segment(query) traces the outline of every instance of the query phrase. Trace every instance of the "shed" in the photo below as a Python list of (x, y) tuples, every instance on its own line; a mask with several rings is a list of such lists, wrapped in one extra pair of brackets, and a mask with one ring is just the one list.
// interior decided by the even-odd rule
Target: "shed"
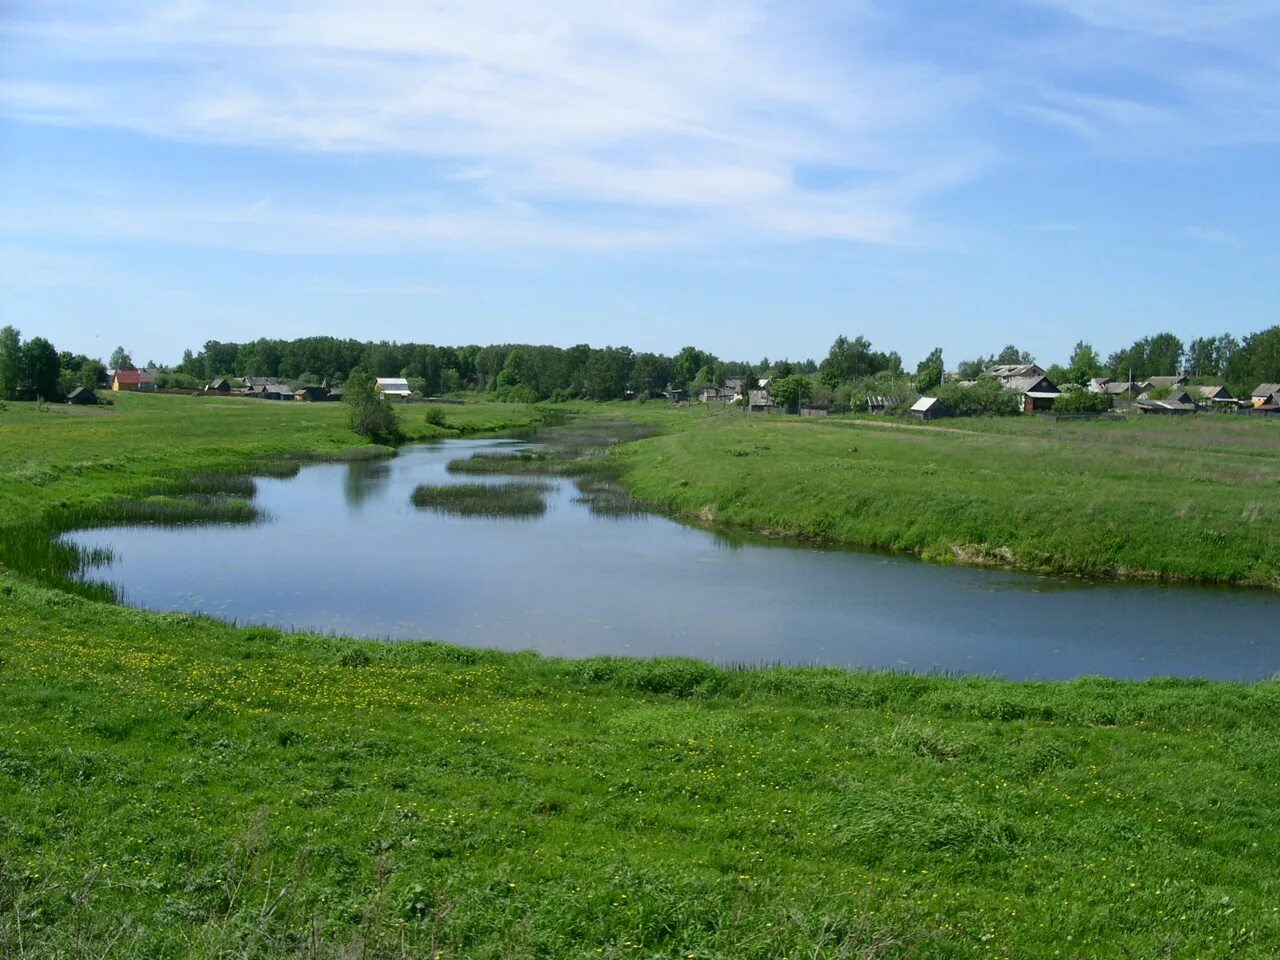
[(406, 378), (375, 378), (375, 389), (385, 396), (408, 400), (412, 395), (412, 390)]
[(226, 378), (219, 378), (208, 384), (205, 388), (206, 392), (210, 392), (229, 393), (231, 389), (231, 384)]
[(911, 407), (910, 412), (913, 416), (923, 420), (932, 420), (949, 415), (949, 411), (941, 400), (935, 397), (921, 397)]
[(320, 402), (328, 400), (329, 396), (329, 388), (321, 386), (300, 386), (294, 393), (294, 398), (299, 401)]
[(68, 404), (83, 405), (90, 405), (98, 403), (95, 393), (90, 389), (83, 387), (78, 387), (72, 391), (67, 397)]

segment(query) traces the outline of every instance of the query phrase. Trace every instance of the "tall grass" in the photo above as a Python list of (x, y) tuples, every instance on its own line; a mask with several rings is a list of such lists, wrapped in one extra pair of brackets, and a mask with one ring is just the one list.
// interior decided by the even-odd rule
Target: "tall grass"
[(545, 494), (550, 488), (545, 484), (525, 482), (485, 484), (419, 485), (410, 496), (416, 507), (467, 516), (508, 517), (536, 517), (546, 512)]

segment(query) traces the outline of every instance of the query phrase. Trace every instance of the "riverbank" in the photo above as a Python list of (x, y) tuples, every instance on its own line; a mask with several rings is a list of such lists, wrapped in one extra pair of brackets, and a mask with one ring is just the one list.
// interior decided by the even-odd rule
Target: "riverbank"
[(1110, 579), (1144, 579), (1280, 587), (1280, 460), (1280, 425), (1219, 416), (1196, 419), (1055, 423), (1032, 419), (949, 421), (937, 426), (852, 419), (810, 420), (777, 416), (749, 416), (728, 409), (716, 415), (683, 416), (662, 436), (618, 448), (614, 455), (626, 471), (624, 481), (638, 498), (682, 519), (749, 529), (781, 537), (904, 552), (934, 562), (991, 565), (1052, 574)]
[[(114, 393), (111, 406), (84, 407), (10, 402), (0, 414), (0, 567), (51, 584), (67, 585), (83, 561), (75, 552), (50, 541), (54, 534), (72, 528), (118, 523), (195, 521), (251, 522), (255, 515), (250, 501), (254, 476), (291, 475), (306, 461), (353, 460), (393, 456), (396, 451), (361, 439), (350, 430), (344, 404), (263, 401), (238, 398), (169, 396)], [(522, 429), (545, 422), (546, 412), (525, 404), (478, 402), (440, 407), (418, 404), (397, 406), (398, 419), (407, 442)]]
[(233, 627), (194, 616), (153, 614), (76, 598), (0, 575), (0, 952), (7, 956), (437, 956), (959, 957), (963, 956), (1270, 957), (1280, 934), (1280, 837), (1270, 816), (1280, 738), (1280, 687), (1184, 681), (1025, 683), (804, 669), (725, 671), (692, 661), (555, 660), (423, 644), (381, 644)]

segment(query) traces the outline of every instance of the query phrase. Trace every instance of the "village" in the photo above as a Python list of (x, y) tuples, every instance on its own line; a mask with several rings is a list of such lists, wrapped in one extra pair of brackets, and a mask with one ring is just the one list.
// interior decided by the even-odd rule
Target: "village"
[[(1017, 409), (1024, 414), (1064, 416), (1114, 416), (1129, 413), (1176, 416), (1210, 412), (1258, 416), (1280, 416), (1280, 383), (1261, 383), (1246, 397), (1237, 397), (1224, 385), (1193, 384), (1187, 375), (1156, 376), (1141, 380), (1117, 380), (1106, 377), (1093, 378), (1083, 389), (1071, 383), (1061, 387), (1050, 380), (1045, 370), (1035, 363), (993, 365), (982, 374), (1017, 400)], [(707, 405), (739, 406), (751, 413), (790, 413), (805, 417), (824, 417), (836, 413), (904, 414), (926, 422), (963, 413), (950, 407), (945, 398), (927, 393), (913, 397), (868, 395), (855, 411), (851, 405), (819, 401), (785, 402), (771, 391), (771, 378), (760, 379), (750, 387), (746, 378), (726, 378), (721, 386), (705, 388), (690, 396), (690, 391), (671, 388), (646, 391), (643, 396), (627, 390), (625, 400), (656, 400), (684, 406), (695, 401)], [(344, 390), (324, 384), (291, 383), (268, 377), (218, 377), (199, 391), (182, 390), (178, 392), (273, 401), (334, 402), (343, 400)], [(167, 370), (149, 368), (107, 371), (107, 381), (111, 392), (158, 392)], [(402, 402), (421, 399), (448, 403), (450, 399), (425, 395), (406, 377), (375, 377), (374, 389), (387, 399)], [(1107, 398), (1085, 413), (1055, 411), (1063, 397), (1083, 390), (1095, 398)], [(66, 397), (69, 404), (89, 404), (97, 401), (94, 390), (79, 386)], [(960, 379), (957, 374), (946, 374), (943, 382), (951, 391), (975, 388), (980, 381)]]

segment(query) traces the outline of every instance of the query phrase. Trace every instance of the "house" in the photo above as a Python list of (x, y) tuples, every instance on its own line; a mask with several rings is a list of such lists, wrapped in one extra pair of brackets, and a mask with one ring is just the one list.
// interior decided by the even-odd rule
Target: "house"
[(1157, 389), (1168, 388), (1172, 389), (1186, 386), (1189, 382), (1189, 378), (1184, 375), (1176, 376), (1155, 376), (1148, 378), (1149, 389)]
[(1087, 388), (1089, 392), (1099, 394), (1107, 394), (1115, 398), (1123, 398), (1134, 399), (1142, 393), (1153, 388), (1149, 382), (1119, 381), (1108, 378), (1096, 378), (1091, 380)]
[(245, 397), (269, 400), (293, 399), (294, 391), (286, 385), (272, 381), (253, 378), (249, 382), (249, 387), (242, 392)]
[(299, 401), (320, 402), (329, 400), (329, 388), (321, 386), (300, 386), (294, 393), (294, 399)]
[(118, 370), (112, 375), (111, 388), (114, 392), (147, 392), (156, 390), (154, 378), (145, 371), (135, 370)]
[(1004, 381), (1005, 387), (1022, 395), (1024, 413), (1033, 413), (1051, 410), (1061, 391), (1046, 376), (1032, 375), (1010, 378)]
[(97, 403), (97, 398), (93, 391), (84, 387), (78, 387), (72, 391), (67, 397), (67, 403), (77, 405), (91, 405)]
[(226, 378), (220, 378), (213, 381), (206, 386), (205, 392), (229, 393), (231, 389), (231, 384)]
[(776, 409), (776, 404), (765, 389), (749, 390), (748, 407), (751, 412), (763, 412), (767, 413)]
[(1029, 413), (1041, 412), (1051, 410), (1055, 401), (1061, 392), (1045, 375), (1045, 371), (1033, 362), (1029, 364), (997, 365), (985, 371), (986, 375), (1001, 381), (1004, 387), (1022, 395), (1024, 412)]
[(406, 378), (375, 378), (375, 389), (386, 397), (407, 400), (412, 396), (412, 390)]
[(920, 397), (910, 409), (911, 415), (922, 420), (931, 420), (946, 416), (949, 412), (941, 400), (934, 397)]
[(1186, 392), (1195, 400), (1207, 404), (1212, 408), (1222, 410), (1232, 409), (1238, 406), (1237, 401), (1225, 386), (1209, 386), (1193, 385), (1187, 387)]
[(1280, 404), (1280, 383), (1264, 383), (1252, 390), (1251, 400), (1254, 407), (1272, 404)]
[(1196, 412), (1198, 408), (1187, 391), (1173, 391), (1166, 400), (1152, 400), (1149, 394), (1145, 393), (1138, 398), (1134, 405), (1144, 414), (1184, 415)]

